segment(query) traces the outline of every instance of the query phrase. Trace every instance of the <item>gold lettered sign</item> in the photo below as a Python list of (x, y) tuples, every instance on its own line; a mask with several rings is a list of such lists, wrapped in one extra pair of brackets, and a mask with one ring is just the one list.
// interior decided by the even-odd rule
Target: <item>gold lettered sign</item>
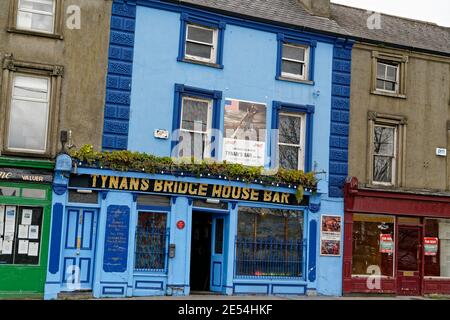
[(108, 190), (119, 190), (133, 192), (152, 193), (172, 195), (181, 195), (194, 197), (213, 198), (237, 201), (247, 201), (291, 205), (308, 205), (308, 198), (306, 195), (300, 204), (294, 194), (267, 190), (261, 190), (248, 187), (188, 182), (141, 178), (112, 176), (106, 175), (79, 175), (71, 177), (69, 184), (70, 187), (88, 188)]

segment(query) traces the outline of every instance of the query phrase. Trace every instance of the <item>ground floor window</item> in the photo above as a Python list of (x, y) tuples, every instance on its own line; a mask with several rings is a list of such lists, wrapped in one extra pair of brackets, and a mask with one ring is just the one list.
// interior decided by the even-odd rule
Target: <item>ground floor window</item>
[(394, 276), (394, 255), (395, 217), (380, 215), (373, 215), (353, 214), (353, 240), (352, 275), (364, 275), (371, 274), (375, 272), (385, 276)]
[(236, 242), (236, 276), (247, 277), (302, 277), (303, 273), (303, 254), (304, 250), (303, 241), (303, 211), (269, 209), (261, 208), (248, 208), (244, 207), (239, 209), (238, 224), (238, 232)]
[(138, 220), (136, 232), (135, 270), (142, 271), (147, 271), (164, 272), (167, 268), (168, 235), (167, 222), (167, 213), (157, 212), (144, 212), (142, 211), (138, 213)]
[(424, 255), (424, 275), (430, 277), (450, 277), (450, 219), (426, 219), (425, 222)]
[(43, 216), (43, 208), (39, 207), (32, 207), (8, 205), (0, 205), (0, 264), (31, 265), (39, 265), (39, 256), (41, 241), (41, 232)]

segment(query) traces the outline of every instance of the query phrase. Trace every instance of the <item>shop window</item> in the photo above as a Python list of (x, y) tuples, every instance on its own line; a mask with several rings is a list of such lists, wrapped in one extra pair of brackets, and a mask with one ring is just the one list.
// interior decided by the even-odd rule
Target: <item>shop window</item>
[(441, 277), (450, 278), (450, 219), (426, 219), (425, 227), (424, 252), (424, 275), (427, 277)]
[(369, 135), (368, 142), (370, 146), (368, 157), (368, 180), (370, 184), (386, 186), (402, 186), (405, 180), (405, 146), (406, 128), (407, 122), (405, 117), (391, 115), (381, 114), (374, 112), (369, 112)]
[(22, 190), (22, 196), (25, 198), (44, 199), (46, 199), (46, 190), (38, 189), (33, 189), (25, 188), (23, 189)]
[(405, 55), (396, 55), (375, 51), (372, 55), (372, 94), (386, 95), (401, 98), (406, 98), (406, 70), (408, 61), (408, 57)]
[(352, 275), (366, 275), (370, 274), (375, 270), (379, 270), (382, 276), (388, 276), (392, 277), (394, 274), (395, 232), (395, 218), (390, 216), (381, 216), (353, 214), (353, 226), (352, 245), (353, 249), (352, 258)]
[(61, 38), (62, 24), (62, 11), (63, 9), (62, 0), (11, 0), (11, 3), (9, 27), (9, 32), (15, 32), (31, 34), (56, 38)]
[(19, 265), (39, 265), (40, 259), (41, 233), (43, 214), (43, 209), (36, 207), (28, 207), (0, 205), (0, 264)]
[(5, 102), (5, 117), (1, 118), (0, 125), (4, 127), (3, 153), (11, 153), (19, 155), (33, 155), (41, 157), (49, 157), (56, 152), (57, 142), (57, 124), (59, 109), (59, 96), (63, 67), (24, 62), (15, 60), (11, 58), (6, 58), (3, 64), (5, 78), (2, 84), (2, 97)]
[(239, 208), (238, 229), (238, 233), (236, 241), (236, 277), (271, 277), (294, 278), (302, 277), (303, 273), (303, 254), (304, 250), (303, 243), (303, 212), (299, 211), (256, 208), (244, 208)]
[(20, 195), (20, 190), (19, 188), (5, 187), (0, 187), (0, 196), (17, 197), (21, 196)]
[(167, 255), (169, 234), (167, 230), (167, 214), (160, 212), (138, 212), (138, 221), (136, 231), (135, 271), (144, 271), (163, 272), (167, 271)]

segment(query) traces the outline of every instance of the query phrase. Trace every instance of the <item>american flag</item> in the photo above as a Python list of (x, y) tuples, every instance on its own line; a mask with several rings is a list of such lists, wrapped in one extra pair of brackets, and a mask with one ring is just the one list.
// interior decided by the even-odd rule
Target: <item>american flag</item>
[(225, 103), (225, 111), (239, 111), (239, 101), (237, 100), (226, 100)]

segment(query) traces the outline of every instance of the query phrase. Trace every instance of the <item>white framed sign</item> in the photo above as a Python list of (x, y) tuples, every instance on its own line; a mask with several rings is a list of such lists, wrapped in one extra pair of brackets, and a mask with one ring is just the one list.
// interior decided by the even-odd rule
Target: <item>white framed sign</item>
[(321, 256), (340, 256), (341, 254), (342, 219), (342, 217), (337, 215), (329, 215), (325, 214), (321, 215), (320, 252)]

